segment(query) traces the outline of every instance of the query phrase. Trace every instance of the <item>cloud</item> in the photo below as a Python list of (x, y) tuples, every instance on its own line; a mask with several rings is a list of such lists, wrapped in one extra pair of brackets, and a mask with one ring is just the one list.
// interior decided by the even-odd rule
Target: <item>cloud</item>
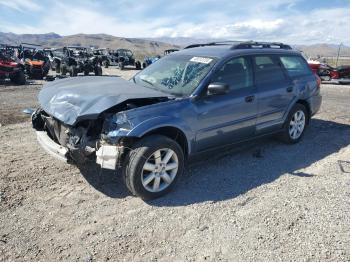
[(41, 5), (40, 7), (38, 4), (31, 0), (0, 0), (0, 5), (4, 6), (8, 8), (13, 9), (20, 12), (33, 11), (37, 11), (41, 9)]
[[(6, 24), (2, 21), (0, 31), (9, 31), (17, 33), (37, 33), (54, 32), (64, 35), (83, 33), (103, 33), (126, 37), (158, 37), (169, 36), (173, 37), (218, 38), (248, 40), (284, 41), (290, 43), (307, 43), (326, 42), (350, 44), (350, 5), (342, 4), (342, 8), (333, 3), (329, 8), (322, 3), (311, 0), (271, 0), (259, 1), (247, 0), (243, 1), (233, 0), (216, 0), (178, 1), (165, 4), (160, 0), (152, 0), (140, 2), (125, 0), (100, 2), (92, 0), (77, 0), (73, 3), (63, 0), (49, 3), (44, 0), (40, 3), (44, 8), (32, 0), (0, 0), (0, 6), (21, 12), (26, 9), (33, 11), (27, 17), (23, 14), (19, 17), (13, 17), (13, 21), (6, 19)], [(311, 1), (318, 8), (312, 7)]]

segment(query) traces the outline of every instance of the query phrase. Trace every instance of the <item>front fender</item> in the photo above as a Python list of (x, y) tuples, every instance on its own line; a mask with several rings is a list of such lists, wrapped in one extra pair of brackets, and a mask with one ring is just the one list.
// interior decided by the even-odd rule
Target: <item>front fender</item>
[(189, 154), (192, 150), (191, 143), (194, 137), (194, 133), (192, 129), (185, 123), (178, 118), (176, 118), (168, 116), (158, 116), (160, 117), (155, 117), (144, 121), (134, 127), (128, 134), (128, 136), (133, 137), (139, 137), (139, 138), (150, 132), (159, 128), (166, 127), (172, 127), (180, 130), (186, 137)]

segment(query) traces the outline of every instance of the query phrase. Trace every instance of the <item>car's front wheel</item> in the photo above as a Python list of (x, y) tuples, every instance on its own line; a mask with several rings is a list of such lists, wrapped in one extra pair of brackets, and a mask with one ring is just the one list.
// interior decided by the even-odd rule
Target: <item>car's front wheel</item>
[(282, 139), (287, 143), (293, 144), (299, 142), (302, 138), (308, 122), (308, 113), (304, 105), (300, 104), (296, 104), (290, 112), (284, 127), (284, 130), (282, 134)]
[(174, 187), (176, 182), (182, 174), (184, 169), (184, 155), (180, 146), (173, 140), (164, 136), (158, 135), (153, 135), (144, 138), (137, 142), (133, 148), (126, 157), (123, 170), (123, 176), (127, 187), (131, 193), (146, 200), (156, 198), (162, 196), (170, 191)]

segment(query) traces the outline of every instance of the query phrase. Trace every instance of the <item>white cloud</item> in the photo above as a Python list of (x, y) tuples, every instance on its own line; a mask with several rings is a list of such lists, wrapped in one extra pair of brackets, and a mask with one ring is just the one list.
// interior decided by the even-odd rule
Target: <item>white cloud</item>
[(31, 0), (0, 0), (0, 5), (13, 9), (17, 11), (23, 12), (30, 11), (37, 11), (41, 9), (41, 5), (40, 7), (38, 4)]
[(255, 20), (253, 20), (241, 22), (234, 23), (232, 26), (234, 28), (239, 29), (237, 30), (243, 29), (241, 30), (248, 29), (265, 30), (269, 31), (278, 29), (281, 25), (282, 25), (283, 21), (282, 19), (278, 19), (269, 21), (266, 21), (259, 19)]
[[(113, 12), (104, 12), (100, 2), (84, 1), (80, 4), (74, 4), (74, 8), (65, 2), (55, 2), (45, 7), (35, 24), (31, 23), (9, 23), (0, 25), (0, 31), (9, 31), (17, 33), (37, 33), (54, 32), (64, 35), (83, 33), (103, 33), (127, 37), (160, 37), (164, 36), (177, 37), (214, 38), (220, 38), (244, 40), (251, 40), (282, 41), (290, 43), (313, 43), (322, 42), (350, 44), (350, 6), (344, 6), (340, 8), (316, 9), (309, 11), (301, 11), (293, 7), (301, 0), (268, 0), (259, 2), (251, 0), (247, 0), (243, 2), (227, 1), (225, 11), (211, 10), (205, 10), (213, 1), (205, 0), (198, 0), (202, 3), (198, 6), (198, 2), (173, 2), (166, 5), (167, 9), (162, 11), (157, 9), (157, 5), (165, 6), (163, 2), (159, 0), (141, 3), (119, 0), (118, 5), (119, 9)], [(0, 4), (18, 10), (30, 9), (34, 10), (42, 8), (32, 0), (0, 0)], [(190, 10), (197, 7), (198, 12), (194, 13)], [(228, 10), (232, 10), (232, 14)]]

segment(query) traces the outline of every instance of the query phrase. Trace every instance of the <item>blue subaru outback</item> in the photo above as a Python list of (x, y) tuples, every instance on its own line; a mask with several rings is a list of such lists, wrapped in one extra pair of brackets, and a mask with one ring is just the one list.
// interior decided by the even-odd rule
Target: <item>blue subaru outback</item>
[(144, 199), (152, 199), (163, 195), (172, 189), (184, 171), (184, 162), (194, 155), (232, 144), (271, 134), (277, 134), (286, 142), (292, 144), (300, 141), (311, 118), (319, 109), (321, 104), (320, 83), (300, 53), (289, 46), (281, 43), (251, 42), (223, 42), (194, 45), (164, 57), (142, 71), (128, 81), (115, 77), (82, 77), (65, 79), (48, 83), (39, 94), (40, 107), (32, 115), (32, 123), (37, 135), (38, 141), (44, 149), (54, 156), (62, 160), (79, 165), (91, 161), (106, 169), (119, 170), (130, 192)]

